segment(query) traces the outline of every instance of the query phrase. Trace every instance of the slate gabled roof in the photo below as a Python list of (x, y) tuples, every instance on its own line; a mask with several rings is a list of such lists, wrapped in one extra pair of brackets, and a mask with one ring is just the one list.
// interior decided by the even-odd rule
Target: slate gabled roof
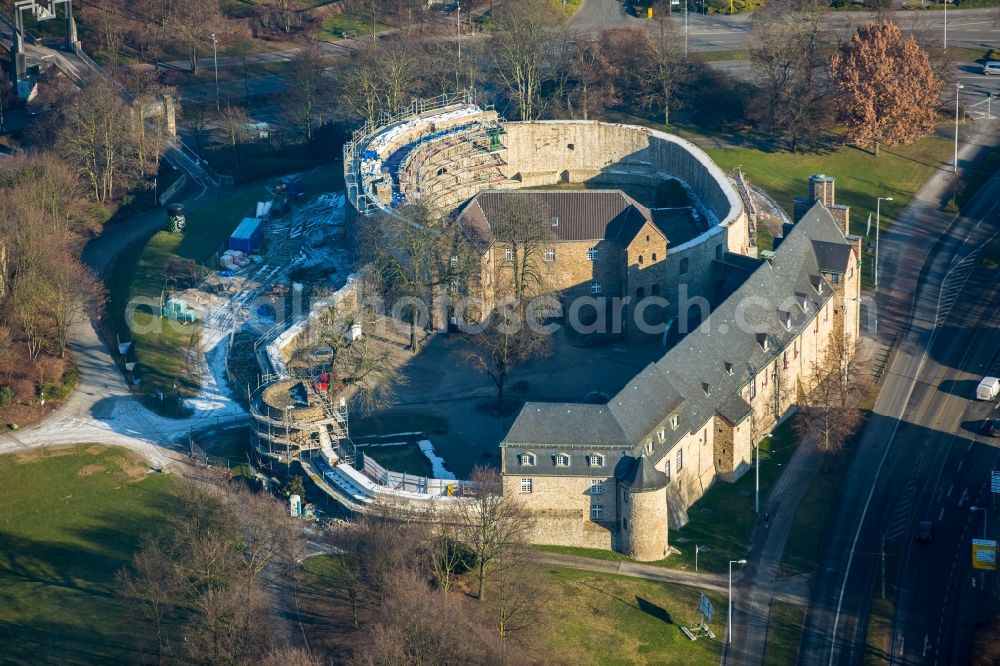
[[(735, 425), (749, 414), (750, 405), (739, 394), (748, 381), (781, 355), (784, 349), (817, 314), (834, 292), (824, 272), (844, 273), (852, 256), (852, 247), (827, 209), (817, 203), (795, 224), (777, 248), (772, 259), (765, 261), (695, 329), (635, 377), (605, 405), (576, 405), (577, 409), (592, 409), (585, 418), (566, 418), (567, 404), (526, 403), (504, 441), (505, 453), (510, 446), (532, 444), (558, 446), (595, 440), (593, 433), (615, 433), (605, 440), (625, 439), (635, 458), (643, 453), (646, 439), (675, 412), (679, 422), (677, 429), (666, 426), (664, 441), (655, 438), (651, 460), (659, 460), (687, 433), (704, 427), (716, 413)], [(767, 349), (760, 342), (766, 338)]]
[[(479, 193), (459, 214), (459, 219), (464, 226), (473, 230), (479, 238), (489, 243), (493, 240), (489, 221), (503, 214), (510, 201), (519, 198), (529, 199), (539, 210), (539, 218), (548, 225), (557, 241), (615, 240), (627, 245), (647, 222), (653, 223), (649, 210), (620, 190), (550, 191), (540, 190), (507, 191), (497, 190), (486, 190)], [(558, 218), (558, 225), (551, 226), (552, 218)]]

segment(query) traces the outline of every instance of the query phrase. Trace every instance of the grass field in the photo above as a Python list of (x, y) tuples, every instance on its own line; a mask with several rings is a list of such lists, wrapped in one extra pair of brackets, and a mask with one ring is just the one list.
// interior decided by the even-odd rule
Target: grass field
[(723, 629), (725, 601), (719, 595), (709, 594), (715, 608), (714, 622), (710, 626), (716, 636), (715, 640), (704, 638), (692, 642), (681, 632), (681, 626), (692, 626), (701, 620), (698, 614), (699, 591), (691, 588), (605, 574), (546, 567), (543, 575), (547, 600), (544, 613), (548, 626), (549, 644), (552, 654), (559, 655), (564, 663), (605, 665), (620, 664), (718, 664)]
[(771, 152), (754, 148), (707, 148), (709, 155), (726, 171), (741, 165), (751, 183), (767, 191), (787, 212), (791, 213), (793, 198), (807, 195), (808, 175), (821, 173), (836, 177), (836, 202), (851, 206), (852, 232), (864, 234), (868, 212), (875, 212), (876, 197), (892, 196), (893, 202), (882, 201), (881, 212), (883, 228), (887, 227), (924, 182), (950, 158), (953, 147), (949, 140), (938, 137), (931, 137), (908, 146), (881, 149), (879, 157), (850, 146), (836, 146), (829, 150), (798, 153), (779, 151)]
[(171, 496), (180, 483), (174, 477), (147, 473), (148, 465), (124, 450), (93, 445), (0, 456), (0, 640), (4, 645), (4, 664), (78, 664), (134, 662), (143, 658), (141, 646), (149, 644), (144, 627), (118, 599), (115, 573), (132, 558), (141, 534), (151, 530), (170, 512)]
[(805, 615), (804, 609), (790, 604), (775, 601), (771, 605), (763, 663), (767, 666), (783, 666), (796, 663)]
[[(323, 20), (322, 29), (316, 34), (319, 39), (328, 41), (348, 37), (367, 37), (370, 41), (373, 28), (371, 21), (362, 16), (349, 13), (330, 15)], [(385, 30), (388, 26), (376, 21), (374, 28), (376, 33)]]

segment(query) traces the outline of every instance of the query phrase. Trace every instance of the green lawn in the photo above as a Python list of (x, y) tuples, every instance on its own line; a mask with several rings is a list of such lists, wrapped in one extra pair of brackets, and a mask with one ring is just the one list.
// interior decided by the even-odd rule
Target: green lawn
[(709, 625), (717, 638), (691, 641), (681, 632), (681, 626), (692, 627), (701, 621), (698, 611), (699, 591), (691, 588), (626, 577), (550, 567), (543, 567), (543, 578), (547, 598), (544, 614), (551, 653), (560, 656), (562, 663), (611, 665), (648, 664), (717, 664), (724, 632), (725, 600), (720, 595), (708, 594), (715, 608), (714, 622)]
[(160, 474), (147, 474), (148, 465), (121, 449), (92, 445), (0, 456), (0, 640), (4, 645), (4, 664), (64, 664), (125, 663), (153, 657), (142, 652), (150, 645), (146, 628), (117, 597), (116, 572), (131, 559), (141, 534), (151, 530), (170, 512), (171, 495), (179, 488), (177, 478)]
[(953, 145), (948, 139), (931, 137), (908, 146), (881, 149), (879, 157), (850, 146), (836, 146), (829, 150), (795, 153), (783, 151), (768, 151), (752, 148), (709, 148), (705, 151), (726, 171), (741, 165), (750, 182), (768, 192), (788, 213), (792, 212), (793, 198), (808, 195), (808, 175), (825, 174), (836, 178), (836, 202), (851, 206), (852, 232), (864, 234), (868, 213), (874, 213), (877, 197), (892, 196), (893, 202), (883, 201), (881, 206), (882, 226), (887, 227), (927, 179), (952, 155)]
[[(349, 37), (366, 37), (371, 38), (373, 28), (371, 20), (359, 15), (350, 13), (344, 13), (329, 16), (324, 19), (321, 30), (317, 33), (318, 39), (329, 41)], [(380, 32), (388, 28), (388, 26), (376, 21), (374, 29), (376, 33)]]
[(771, 605), (763, 662), (765, 666), (783, 666), (796, 663), (805, 615), (804, 609), (782, 602), (775, 601)]
[[(696, 545), (704, 547), (698, 558), (699, 570), (722, 573), (728, 570), (728, 561), (742, 558), (746, 553), (757, 517), (754, 511), (755, 472), (750, 468), (736, 483), (717, 481), (704, 495), (688, 509), (689, 521), (684, 527), (670, 532), (670, 545), (682, 551), (662, 561), (663, 566), (694, 571)], [(775, 429), (771, 438), (765, 438), (761, 445), (760, 495), (762, 506), (768, 493), (794, 452), (797, 443), (790, 419)]]

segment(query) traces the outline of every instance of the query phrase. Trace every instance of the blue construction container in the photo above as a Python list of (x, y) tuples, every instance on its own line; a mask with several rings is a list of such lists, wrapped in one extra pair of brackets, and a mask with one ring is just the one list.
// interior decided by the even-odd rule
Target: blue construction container
[(247, 254), (253, 253), (260, 245), (263, 239), (263, 224), (259, 218), (248, 218), (243, 219), (241, 223), (232, 234), (229, 241), (229, 249), (243, 252)]

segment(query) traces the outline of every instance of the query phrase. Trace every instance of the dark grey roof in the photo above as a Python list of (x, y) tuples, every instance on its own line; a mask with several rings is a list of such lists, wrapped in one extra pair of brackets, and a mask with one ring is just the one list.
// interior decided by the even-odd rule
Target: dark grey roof
[(665, 473), (656, 469), (652, 461), (643, 453), (638, 458), (630, 456), (624, 456), (615, 469), (615, 476), (618, 481), (633, 492), (642, 492), (658, 490), (664, 488), (670, 480)]
[[(504, 442), (501, 446), (505, 472), (511, 474), (522, 473), (526, 475), (557, 476), (561, 475), (578, 476), (588, 476), (596, 478), (611, 478), (621, 459), (632, 445), (604, 446), (587, 446), (563, 445), (546, 447), (516, 444)], [(557, 466), (555, 456), (558, 452), (569, 455), (569, 464)], [(525, 453), (532, 453), (535, 457), (535, 463), (531, 465), (522, 464), (520, 456)], [(590, 454), (598, 454), (603, 457), (603, 465), (591, 465), (589, 458)]]
[(824, 240), (813, 240), (813, 245), (819, 267), (822, 272), (834, 273), (843, 273), (847, 265), (851, 250), (851, 246)]
[[(539, 220), (549, 225), (556, 239), (562, 241), (615, 240), (628, 245), (645, 223), (652, 221), (650, 211), (620, 190), (553, 191), (537, 190), (504, 191), (500, 190), (485, 190), (476, 195), (458, 216), (462, 224), (475, 231), (480, 238), (488, 242), (492, 240), (489, 220), (501, 215), (514, 199), (528, 199), (539, 211)], [(550, 223), (553, 218), (558, 218), (558, 224), (552, 227)]]
[(632, 442), (612, 416), (608, 405), (600, 405), (576, 403), (538, 403), (530, 402), (525, 404), (503, 440), (509, 444), (551, 445), (556, 446), (567, 444), (578, 446), (630, 446)]
[[(704, 427), (716, 413), (735, 424), (747, 416), (750, 407), (739, 394), (751, 378), (780, 355), (795, 336), (815, 318), (834, 291), (822, 272), (844, 272), (851, 255), (851, 246), (828, 210), (817, 203), (795, 224), (769, 261), (762, 262), (699, 326), (639, 374), (603, 406), (576, 405), (577, 413), (567, 412), (572, 406), (561, 403), (545, 410), (536, 402), (524, 406), (504, 442), (550, 446), (582, 445), (600, 439), (610, 444), (619, 436), (631, 445), (634, 457), (644, 450), (645, 440), (663, 426), (664, 440), (655, 437), (652, 460), (658, 460), (687, 433)], [(678, 415), (678, 427), (671, 428), (668, 421), (671, 414)], [(844, 259), (842, 264), (831, 263), (837, 258)], [(767, 339), (767, 350), (760, 342)]]

